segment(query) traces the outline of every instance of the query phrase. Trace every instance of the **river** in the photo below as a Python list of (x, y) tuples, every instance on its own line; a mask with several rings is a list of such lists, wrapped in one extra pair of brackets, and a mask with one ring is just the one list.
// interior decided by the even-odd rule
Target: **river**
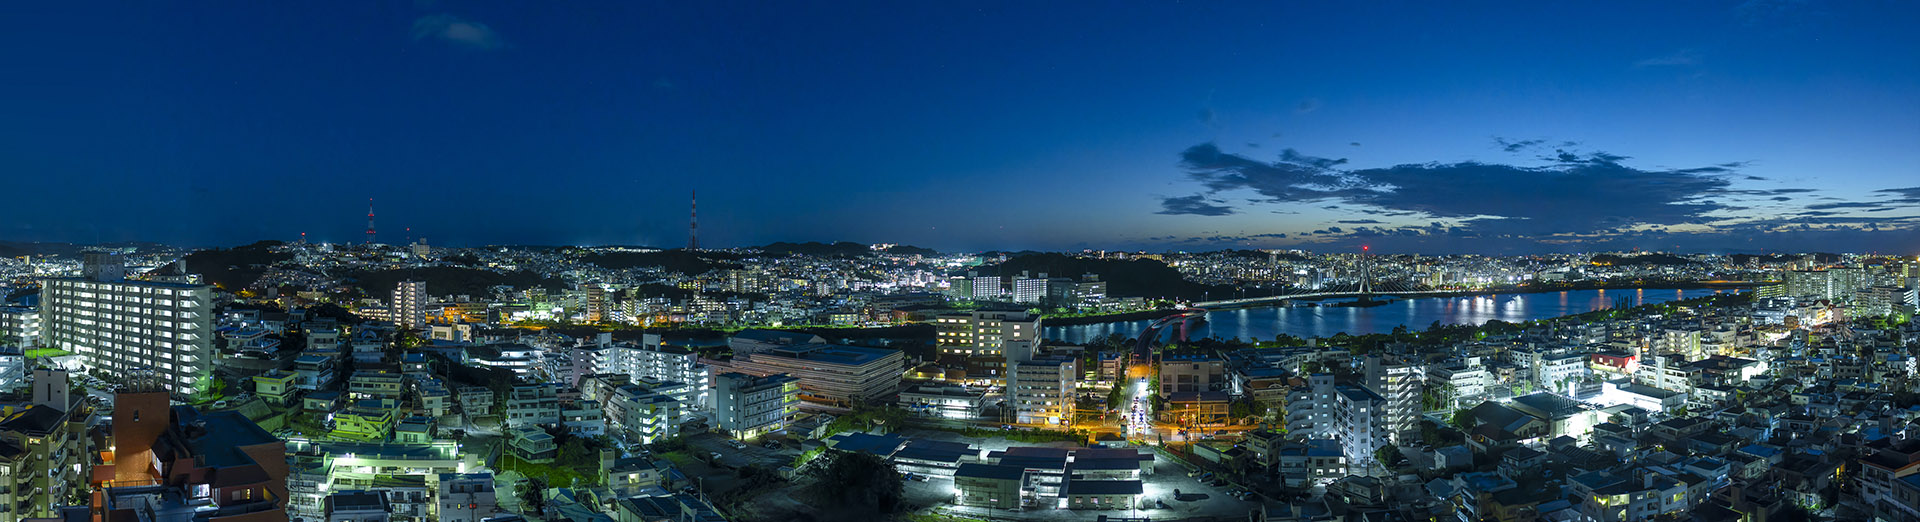
[[(1267, 307), (1217, 310), (1208, 313), (1208, 322), (1191, 333), (1194, 337), (1233, 338), (1271, 340), (1282, 333), (1303, 338), (1331, 336), (1343, 332), (1350, 334), (1386, 333), (1401, 325), (1417, 331), (1423, 330), (1436, 321), (1446, 324), (1482, 324), (1492, 320), (1518, 322), (1570, 315), (1610, 308), (1624, 295), (1632, 305), (1652, 304), (1738, 291), (1725, 289), (1614, 289), (1407, 299), (1376, 307)], [(1140, 320), (1042, 328), (1044, 337), (1055, 342), (1081, 344), (1116, 332), (1130, 338), (1140, 334), (1151, 321)]]

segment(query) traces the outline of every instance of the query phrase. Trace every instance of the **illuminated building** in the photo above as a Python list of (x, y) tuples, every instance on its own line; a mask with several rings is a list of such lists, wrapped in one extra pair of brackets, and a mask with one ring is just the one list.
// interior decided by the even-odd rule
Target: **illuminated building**
[(803, 395), (811, 400), (847, 406), (873, 401), (890, 399), (899, 390), (904, 368), (904, 355), (898, 350), (824, 344), (803, 344), (737, 356), (731, 365), (734, 370), (753, 375), (787, 374), (798, 380)]
[(1007, 392), (1014, 410), (1015, 421), (1024, 424), (1066, 425), (1072, 423), (1077, 384), (1079, 380), (1076, 360), (1068, 358), (1041, 358), (1011, 362), (1012, 370)]
[(94, 253), (85, 255), (84, 277), (43, 279), (41, 296), (42, 339), (44, 346), (78, 354), (84, 366), (116, 377), (142, 368), (164, 378), (163, 386), (180, 398), (200, 391), (194, 387), (211, 374), (212, 340), (211, 285), (132, 281), (124, 280), (125, 270), (118, 256)]
[(715, 427), (730, 432), (735, 438), (750, 439), (764, 433), (781, 430), (798, 410), (799, 380), (787, 375), (753, 376), (736, 372), (729, 372), (715, 376), (711, 395), (712, 407), (716, 420)]
[(423, 328), (426, 324), (426, 312), (429, 298), (425, 281), (399, 281), (392, 292), (390, 306), (392, 323), (402, 328)]

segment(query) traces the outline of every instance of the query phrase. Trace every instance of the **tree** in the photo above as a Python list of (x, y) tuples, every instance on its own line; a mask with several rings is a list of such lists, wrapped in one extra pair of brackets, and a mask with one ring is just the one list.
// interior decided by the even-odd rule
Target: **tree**
[(891, 513), (899, 507), (904, 491), (903, 480), (892, 464), (872, 454), (861, 452), (835, 452), (828, 463), (820, 469), (818, 486), (826, 496), (845, 507), (865, 513)]
[(1400, 460), (1405, 460), (1404, 456), (1394, 444), (1387, 444), (1376, 449), (1375, 454), (1376, 461), (1384, 467), (1392, 468), (1396, 466)]
[(1455, 411), (1451, 419), (1451, 424), (1462, 431), (1466, 431), (1472, 428), (1473, 417), (1470, 409), (1461, 408)]
[(529, 477), (526, 487), (519, 491), (518, 495), (524, 512), (537, 513), (543, 511), (545, 506), (544, 491), (548, 486), (543, 478)]
[(1118, 410), (1125, 404), (1125, 396), (1122, 384), (1115, 384), (1110, 391), (1107, 398), (1107, 408), (1111, 410)]

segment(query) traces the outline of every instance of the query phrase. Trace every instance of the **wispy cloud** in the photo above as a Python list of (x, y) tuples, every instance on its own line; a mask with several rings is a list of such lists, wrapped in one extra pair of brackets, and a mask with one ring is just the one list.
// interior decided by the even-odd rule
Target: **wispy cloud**
[(431, 39), (441, 41), (451, 45), (482, 50), (492, 50), (504, 48), (508, 45), (499, 34), (485, 24), (460, 18), (450, 14), (441, 13), (422, 17), (413, 23), (412, 36), (416, 41)]
[(1230, 207), (1211, 202), (1203, 195), (1193, 195), (1181, 197), (1167, 197), (1162, 199), (1162, 210), (1156, 214), (1178, 215), (1222, 216), (1234, 214), (1236, 212)]
[(1700, 64), (1703, 59), (1703, 54), (1694, 49), (1683, 49), (1667, 54), (1648, 58), (1635, 62), (1635, 67), (1657, 67), (1680, 66), (1691, 66)]

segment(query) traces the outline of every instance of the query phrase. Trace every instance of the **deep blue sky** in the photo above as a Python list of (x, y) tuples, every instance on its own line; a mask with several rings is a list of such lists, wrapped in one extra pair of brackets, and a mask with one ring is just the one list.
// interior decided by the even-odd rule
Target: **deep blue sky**
[(1909, 2), (1399, 3), (1388, 4), (952, 2), (797, 3), (425, 2), (16, 4), (0, 21), (0, 158), (10, 202), (0, 239), (93, 242), (131, 239), (220, 246), (266, 239), (360, 240), (366, 198), (375, 198), (383, 241), (425, 236), (432, 244), (684, 244), (688, 191), (700, 190), (704, 246), (813, 240), (910, 243), (944, 249), (1291, 247), (1332, 250), (1369, 242), (1386, 250), (1436, 252), (1612, 249), (1920, 251), (1920, 188), (1920, 149), (1920, 44), (1910, 34), (1920, 8)]

